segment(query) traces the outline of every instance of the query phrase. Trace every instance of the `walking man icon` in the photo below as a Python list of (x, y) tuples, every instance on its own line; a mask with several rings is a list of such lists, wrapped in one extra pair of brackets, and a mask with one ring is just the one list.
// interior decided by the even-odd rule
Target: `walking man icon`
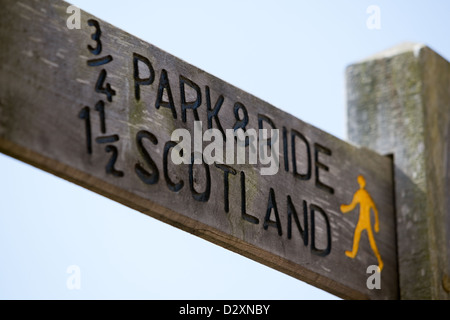
[(348, 257), (353, 258), (355, 257), (358, 251), (361, 234), (362, 230), (366, 230), (371, 247), (378, 261), (378, 265), (380, 272), (383, 268), (383, 263), (377, 247), (372, 229), (370, 215), (370, 210), (373, 210), (375, 217), (375, 223), (374, 228), (375, 232), (379, 233), (379, 222), (378, 211), (374, 202), (367, 190), (365, 189), (366, 183), (365, 178), (361, 175), (357, 178), (360, 188), (360, 189), (355, 192), (352, 202), (348, 205), (344, 204), (340, 206), (341, 213), (346, 213), (353, 210), (359, 203), (360, 211), (359, 217), (354, 234), (352, 251), (346, 251), (345, 253)]

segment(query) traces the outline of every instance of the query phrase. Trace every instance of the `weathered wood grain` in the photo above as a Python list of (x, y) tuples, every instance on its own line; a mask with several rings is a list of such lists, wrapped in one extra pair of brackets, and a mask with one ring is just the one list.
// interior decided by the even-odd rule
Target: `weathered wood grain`
[[(398, 297), (395, 227), (391, 159), (346, 143), (193, 66), (82, 11), (80, 30), (69, 30), (66, 25), (68, 3), (57, 1), (2, 1), (0, 16), (0, 151), (94, 191), (171, 225), (203, 238), (344, 298), (365, 299), (394, 299)], [(231, 169), (214, 165), (175, 165), (165, 155), (173, 130), (186, 127), (192, 134), (194, 120), (201, 120), (205, 131), (209, 120), (213, 128), (233, 129), (248, 116), (245, 130), (275, 127), (280, 130), (280, 168), (276, 175), (261, 175), (262, 164), (227, 164)], [(379, 211), (379, 232), (373, 235), (384, 263), (381, 275), (381, 289), (367, 289), (367, 266), (379, 264), (369, 244), (367, 232), (362, 233), (358, 254), (352, 260), (344, 252), (352, 249), (353, 237), (359, 214), (359, 207), (343, 215), (341, 205), (350, 203), (359, 186), (357, 180), (359, 174), (365, 177), (367, 190), (371, 195)], [(293, 214), (294, 208), (304, 234), (300, 232)], [(213, 109), (220, 106), (220, 110), (215, 118)]]
[(450, 272), (450, 206), (449, 201), (450, 173), (450, 63), (424, 44), (406, 43), (385, 51), (348, 67), (347, 74), (349, 124), (348, 129), (350, 139), (359, 145), (384, 153), (392, 153), (394, 157), (394, 167), (400, 284), (401, 299), (450, 299), (448, 279)]

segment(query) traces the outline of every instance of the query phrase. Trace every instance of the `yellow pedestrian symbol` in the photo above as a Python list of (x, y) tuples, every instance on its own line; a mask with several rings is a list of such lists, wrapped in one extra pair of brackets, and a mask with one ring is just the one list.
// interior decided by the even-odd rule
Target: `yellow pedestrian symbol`
[(352, 202), (348, 205), (344, 204), (340, 206), (341, 213), (346, 213), (353, 210), (359, 203), (360, 210), (359, 219), (355, 229), (353, 241), (353, 246), (352, 251), (345, 251), (345, 253), (348, 257), (353, 258), (356, 256), (359, 246), (360, 239), (362, 230), (366, 230), (371, 247), (375, 255), (378, 260), (378, 264), (380, 271), (383, 269), (383, 263), (377, 247), (375, 241), (372, 229), (370, 215), (370, 210), (373, 210), (375, 217), (375, 223), (374, 228), (375, 232), (379, 233), (379, 224), (378, 211), (374, 202), (367, 190), (365, 188), (366, 182), (363, 176), (361, 175), (356, 178), (361, 188), (355, 192)]

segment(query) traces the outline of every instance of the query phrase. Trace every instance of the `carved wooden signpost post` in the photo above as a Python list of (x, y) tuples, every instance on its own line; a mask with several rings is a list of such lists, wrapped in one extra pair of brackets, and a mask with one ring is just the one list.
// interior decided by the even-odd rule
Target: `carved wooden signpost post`
[[(365, 149), (359, 149), (326, 133), (207, 73), (84, 12), (81, 16), (81, 30), (69, 30), (66, 26), (68, 3), (48, 1), (32, 2), (2, 1), (0, 18), (0, 151), (103, 195), (153, 217), (344, 298), (398, 299), (398, 286), (392, 160)], [(248, 139), (240, 139), (238, 134), (247, 134)]]

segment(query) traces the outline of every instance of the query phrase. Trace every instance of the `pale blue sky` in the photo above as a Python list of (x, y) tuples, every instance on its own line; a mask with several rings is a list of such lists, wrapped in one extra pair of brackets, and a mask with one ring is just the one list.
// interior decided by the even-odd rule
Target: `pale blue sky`
[[(154, 45), (344, 140), (346, 124), (344, 71), (347, 65), (402, 42), (408, 41), (425, 43), (450, 60), (450, 2), (444, 0), (418, 1), (359, 1), (353, 0), (285, 1), (236, 0), (226, 1), (154, 1), (72, 0), (73, 4)], [(330, 299), (335, 297), (304, 283), (120, 205), (65, 181), (4, 156), (0, 154), (0, 299), (305, 299)], [(368, 5), (378, 5), (381, 10), (381, 30), (369, 30), (366, 26)], [(75, 264), (81, 269), (81, 290), (68, 290), (66, 268)]]

